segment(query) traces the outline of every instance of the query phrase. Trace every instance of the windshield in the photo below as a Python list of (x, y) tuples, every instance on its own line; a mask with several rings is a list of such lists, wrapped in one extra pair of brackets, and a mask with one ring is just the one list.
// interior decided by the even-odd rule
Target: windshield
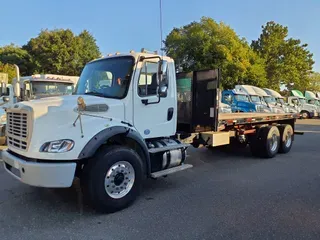
[(250, 96), (252, 101), (252, 102), (257, 103), (261, 103), (259, 96), (252, 95)]
[(306, 99), (303, 98), (299, 98), (300, 103), (302, 104), (306, 104)]
[(249, 102), (249, 99), (247, 95), (235, 95), (235, 99), (238, 101), (242, 101)]
[(32, 88), (32, 94), (37, 97), (44, 97), (60, 95), (71, 95), (73, 91), (73, 84), (68, 83), (52, 82), (31, 82)]
[(265, 96), (264, 98), (265, 102), (270, 103), (276, 103), (276, 99), (274, 97), (270, 96)]
[(318, 100), (314, 99), (312, 99), (308, 101), (309, 104), (310, 102), (310, 104), (319, 106), (319, 104), (320, 104)]
[(125, 97), (127, 93), (129, 86), (134, 62), (134, 58), (130, 56), (125, 57), (121, 57), (104, 59), (92, 62), (86, 65), (82, 72), (75, 91), (76, 94), (82, 94), (95, 95), (110, 98), (115, 98), (120, 99)]

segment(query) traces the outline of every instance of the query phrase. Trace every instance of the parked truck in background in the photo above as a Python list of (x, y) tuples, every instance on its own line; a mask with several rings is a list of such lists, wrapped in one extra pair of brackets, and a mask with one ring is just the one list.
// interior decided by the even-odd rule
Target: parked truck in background
[(14, 104), (21, 101), (27, 101), (47, 97), (55, 96), (68, 95), (72, 94), (79, 77), (75, 76), (71, 76), (48, 74), (37, 74), (29, 76), (20, 77), (19, 68), (15, 64), (16, 68), (16, 73), (17, 77), (12, 80), (13, 84), (2, 84), (1, 87), (3, 90), (2, 98), (0, 100), (0, 145), (4, 145), (6, 142), (6, 118), (5, 109)]
[(285, 100), (283, 96), (279, 93), (274, 90), (268, 88), (264, 88), (265, 91), (271, 96), (272, 96), (272, 102), (275, 104), (279, 105), (283, 108), (286, 113), (300, 113), (300, 110), (298, 106), (292, 106), (288, 104)]
[(246, 93), (249, 97), (251, 102), (252, 102), (258, 105), (261, 110), (259, 111), (268, 112), (272, 112), (271, 108), (268, 105), (265, 101), (263, 97), (260, 97), (252, 87), (253, 86), (245, 85), (237, 85), (236, 84), (235, 89), (239, 89), (238, 90)]
[(317, 108), (318, 116), (320, 116), (320, 100), (316, 95), (316, 94), (311, 91), (305, 91), (305, 95), (304, 95), (307, 100), (308, 103), (316, 106)]
[(285, 112), (283, 108), (276, 103), (274, 98), (263, 90), (264, 89), (258, 88), (260, 87), (251, 86), (254, 91), (264, 100), (267, 105), (271, 110), (271, 112), (278, 113), (283, 113)]
[(260, 104), (255, 103), (251, 102), (250, 97), (244, 92), (237, 89), (233, 89), (231, 90), (223, 90), (221, 96), (221, 101), (222, 103), (230, 105), (231, 107), (232, 112), (264, 112), (264, 107)]
[[(219, 113), (217, 105), (220, 79), (220, 70), (209, 70), (186, 73), (176, 73), (173, 59), (153, 53), (131, 51), (129, 54), (117, 54), (92, 61), (84, 67), (77, 85), (74, 95), (45, 98), (37, 100), (20, 102), (7, 109), (8, 127), (8, 148), (2, 152), (3, 163), (7, 172), (24, 183), (40, 187), (60, 188), (71, 187), (74, 177), (79, 177), (84, 195), (95, 209), (101, 212), (112, 212), (125, 208), (135, 200), (139, 194), (144, 178), (157, 178), (191, 168), (186, 159), (188, 147), (212, 147), (230, 144), (230, 139), (235, 139), (240, 142), (248, 142), (253, 156), (272, 158), (278, 153), (286, 153), (290, 151), (294, 138), (295, 120), (291, 114), (259, 113)], [(182, 91), (178, 83), (187, 73), (192, 83)]]
[(300, 113), (302, 118), (309, 118), (318, 117), (318, 111), (317, 106), (307, 103), (307, 101), (305, 97), (303, 95), (301, 91), (295, 90), (291, 90), (291, 96), (288, 97), (288, 103), (291, 105), (296, 106), (300, 109)]

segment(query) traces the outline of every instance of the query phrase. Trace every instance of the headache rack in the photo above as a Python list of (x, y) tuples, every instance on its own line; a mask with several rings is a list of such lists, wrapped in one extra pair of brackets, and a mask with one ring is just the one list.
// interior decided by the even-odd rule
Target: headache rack
[(219, 103), (218, 95), (220, 79), (220, 72), (219, 68), (214, 70), (206, 70), (176, 73), (178, 106), (177, 119), (177, 132), (190, 132), (213, 131), (217, 131), (218, 127), (218, 101)]

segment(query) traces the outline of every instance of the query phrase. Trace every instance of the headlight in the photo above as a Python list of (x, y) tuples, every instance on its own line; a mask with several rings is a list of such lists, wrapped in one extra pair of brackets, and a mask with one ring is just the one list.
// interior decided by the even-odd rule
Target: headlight
[(0, 123), (2, 124), (6, 124), (7, 120), (7, 118), (6, 114), (5, 114), (1, 116), (0, 119)]
[(44, 143), (40, 149), (40, 152), (57, 153), (61, 153), (71, 151), (74, 146), (74, 141), (66, 139), (62, 139), (62, 140), (53, 141)]

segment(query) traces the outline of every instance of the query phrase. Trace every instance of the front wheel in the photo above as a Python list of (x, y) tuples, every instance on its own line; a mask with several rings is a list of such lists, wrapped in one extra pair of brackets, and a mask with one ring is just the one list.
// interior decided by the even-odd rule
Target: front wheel
[(303, 119), (307, 119), (310, 118), (310, 113), (306, 111), (303, 111), (299, 114), (301, 114), (301, 118)]
[(84, 168), (84, 174), (82, 180), (84, 193), (94, 208), (99, 212), (108, 213), (118, 211), (127, 207), (136, 199), (140, 192), (143, 178), (143, 164), (141, 159), (137, 153), (130, 148), (119, 146), (114, 146), (112, 147), (108, 147), (98, 152), (88, 165)]

